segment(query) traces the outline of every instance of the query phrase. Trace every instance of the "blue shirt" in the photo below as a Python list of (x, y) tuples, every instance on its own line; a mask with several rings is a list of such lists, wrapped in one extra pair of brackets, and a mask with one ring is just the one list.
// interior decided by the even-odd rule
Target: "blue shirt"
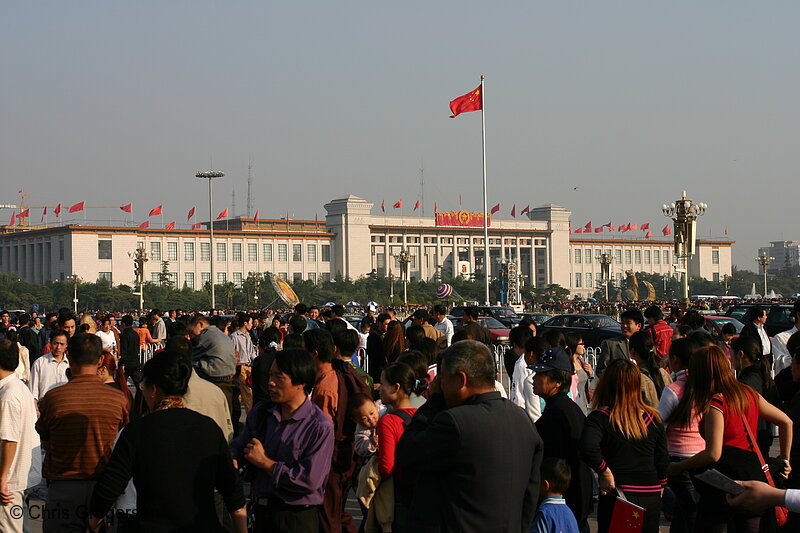
[(248, 414), (243, 431), (230, 446), (231, 454), (241, 455), (246, 444), (253, 438), (261, 440), (267, 456), (276, 462), (271, 476), (259, 468), (251, 484), (252, 497), (257, 498), (276, 498), (290, 505), (322, 505), (324, 488), (329, 474), (334, 445), (334, 424), (311, 400), (307, 399), (291, 417), (283, 420), (280, 405), (269, 408), (266, 414), (264, 434), (259, 435), (257, 428), (259, 408), (260, 403)]
[(536, 515), (528, 533), (580, 533), (576, 520), (572, 512), (567, 505), (563, 497), (548, 497), (541, 502)]

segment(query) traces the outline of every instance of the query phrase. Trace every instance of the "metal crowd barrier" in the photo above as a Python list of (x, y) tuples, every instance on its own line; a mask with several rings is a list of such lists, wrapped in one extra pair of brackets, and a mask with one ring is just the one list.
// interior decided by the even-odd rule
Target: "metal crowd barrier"
[(140, 348), (139, 354), (140, 364), (143, 365), (152, 358), (155, 352), (165, 347), (165, 343), (148, 343), (144, 348)]

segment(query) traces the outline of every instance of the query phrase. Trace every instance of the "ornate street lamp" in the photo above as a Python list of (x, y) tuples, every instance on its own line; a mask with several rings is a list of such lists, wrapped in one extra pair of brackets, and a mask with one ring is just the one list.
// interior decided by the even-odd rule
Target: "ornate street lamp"
[(210, 246), (210, 259), (211, 293), (211, 307), (212, 309), (216, 308), (215, 299), (215, 291), (214, 286), (215, 282), (214, 275), (214, 241), (213, 226), (214, 222), (213, 213), (213, 209), (212, 180), (216, 178), (221, 178), (225, 175), (223, 171), (208, 170), (210, 171), (201, 171), (196, 173), (196, 178), (204, 179), (208, 180), (209, 214)]
[(765, 251), (754, 260), (761, 266), (763, 270), (764, 282), (764, 292), (763, 296), (766, 300), (768, 291), (767, 282), (767, 269), (769, 264), (775, 260), (775, 258), (768, 256), (766, 252)]
[(708, 207), (706, 203), (701, 202), (696, 204), (686, 198), (686, 191), (682, 191), (682, 198), (668, 205), (662, 205), (662, 213), (674, 221), (674, 256), (683, 261), (682, 294), (682, 307), (688, 308), (689, 302), (688, 282), (689, 274), (689, 260), (695, 254), (696, 236), (696, 221), (697, 217), (704, 215)]
[(407, 296), (407, 286), (409, 279), (408, 265), (412, 261), (409, 253), (404, 247), (398, 255), (398, 260), (400, 264), (401, 277), (403, 283), (404, 301), (404, 305), (407, 306), (408, 305)]
[(602, 253), (597, 255), (595, 259), (601, 266), (601, 275), (602, 283), (605, 288), (605, 300), (608, 301), (609, 299), (609, 293), (608, 288), (610, 277), (610, 266), (612, 262), (612, 258), (610, 254), (606, 253)]

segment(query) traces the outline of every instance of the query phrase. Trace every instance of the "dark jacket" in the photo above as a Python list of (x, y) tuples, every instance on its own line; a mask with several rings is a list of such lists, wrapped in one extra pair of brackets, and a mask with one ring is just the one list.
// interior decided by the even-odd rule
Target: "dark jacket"
[(38, 333), (28, 326), (24, 326), (20, 328), (18, 333), (19, 337), (19, 343), (28, 349), (29, 353), (29, 361), (32, 366), (34, 361), (40, 357), (41, 353), (41, 347), (39, 341)]
[(612, 361), (619, 359), (630, 360), (628, 341), (623, 335), (621, 337), (604, 340), (601, 344), (601, 352), (596, 370), (596, 374), (599, 376)]
[[(753, 322), (749, 322), (744, 325), (739, 335), (739, 337), (745, 338), (748, 337), (755, 339), (755, 340), (761, 349), (761, 353), (763, 353), (764, 349), (760, 336), (754, 323)], [(772, 348), (770, 344), (768, 351), (770, 355), (772, 352)]]
[(570, 485), (564, 496), (567, 504), (574, 514), (580, 529), (582, 530), (591, 511), (592, 489), (592, 477), (589, 467), (583, 463), (580, 457), (579, 444), (585, 421), (585, 416), (579, 406), (564, 393), (559, 393), (546, 400), (544, 412), (535, 424), (543, 443), (544, 448), (543, 458), (555, 457), (564, 459), (570, 467), (572, 474)]
[(380, 334), (373, 330), (371, 330), (368, 336), (366, 349), (368, 365), (368, 371), (370, 375), (376, 383), (380, 381), (380, 376), (386, 362), (383, 352), (383, 347), (382, 338)]
[(403, 470), (414, 487), (406, 526), (410, 532), (527, 532), (536, 512), (539, 489), (542, 441), (526, 413), (494, 391), (474, 396), (461, 406), (447, 409), (442, 394), (435, 394), (418, 410), (399, 442), (396, 453), (396, 463)]
[(139, 336), (136, 330), (132, 327), (123, 329), (120, 335), (120, 356), (123, 363), (129, 370), (138, 368), (141, 366), (140, 355), (140, 345)]
[(490, 331), (476, 322), (466, 323), (457, 330), (465, 330), (472, 339), (483, 343), (487, 345), (492, 345), (492, 339)]

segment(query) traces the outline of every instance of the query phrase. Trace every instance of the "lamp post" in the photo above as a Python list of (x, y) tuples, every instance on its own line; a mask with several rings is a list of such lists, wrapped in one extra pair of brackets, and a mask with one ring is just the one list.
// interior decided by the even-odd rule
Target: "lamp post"
[(601, 275), (604, 287), (605, 287), (605, 300), (608, 301), (609, 299), (609, 295), (608, 288), (610, 276), (610, 266), (612, 262), (612, 258), (610, 254), (606, 253), (602, 253), (595, 257), (597, 262), (601, 264)]
[(144, 263), (148, 261), (147, 254), (142, 246), (137, 248), (135, 254), (128, 253), (129, 257), (133, 257), (134, 263), (134, 272), (139, 291), (139, 309), (140, 313), (143, 313), (143, 294), (144, 272)]
[(755, 261), (761, 266), (763, 270), (764, 282), (764, 294), (763, 296), (766, 300), (768, 290), (767, 283), (767, 269), (769, 264), (775, 260), (775, 258), (768, 256), (766, 252), (764, 252), (757, 257)]
[(411, 258), (409, 253), (404, 247), (398, 255), (398, 259), (400, 264), (400, 268), (403, 285), (404, 304), (407, 308), (408, 305), (407, 296), (407, 287), (409, 275), (408, 270), (408, 266), (411, 261)]
[(695, 254), (696, 222), (697, 217), (704, 215), (708, 207), (706, 203), (701, 202), (696, 204), (686, 197), (686, 191), (682, 191), (682, 198), (668, 205), (662, 205), (662, 213), (674, 221), (674, 255), (678, 258), (683, 260), (682, 279), (682, 300), (681, 306), (688, 309), (689, 301), (688, 283), (689, 273), (689, 260)]
[(73, 283), (73, 310), (75, 315), (77, 315), (77, 304), (79, 300), (78, 301), (77, 294), (77, 288), (79, 279), (76, 273), (72, 275)]
[(213, 215), (213, 204), (212, 181), (215, 178), (221, 178), (225, 175), (223, 171), (208, 170), (210, 171), (201, 171), (196, 173), (196, 178), (207, 179), (208, 181), (209, 215), (210, 245), (210, 256), (211, 296), (211, 307), (212, 309), (216, 308), (215, 299), (215, 290), (214, 286), (215, 282), (214, 275), (214, 239), (213, 226), (214, 222)]

